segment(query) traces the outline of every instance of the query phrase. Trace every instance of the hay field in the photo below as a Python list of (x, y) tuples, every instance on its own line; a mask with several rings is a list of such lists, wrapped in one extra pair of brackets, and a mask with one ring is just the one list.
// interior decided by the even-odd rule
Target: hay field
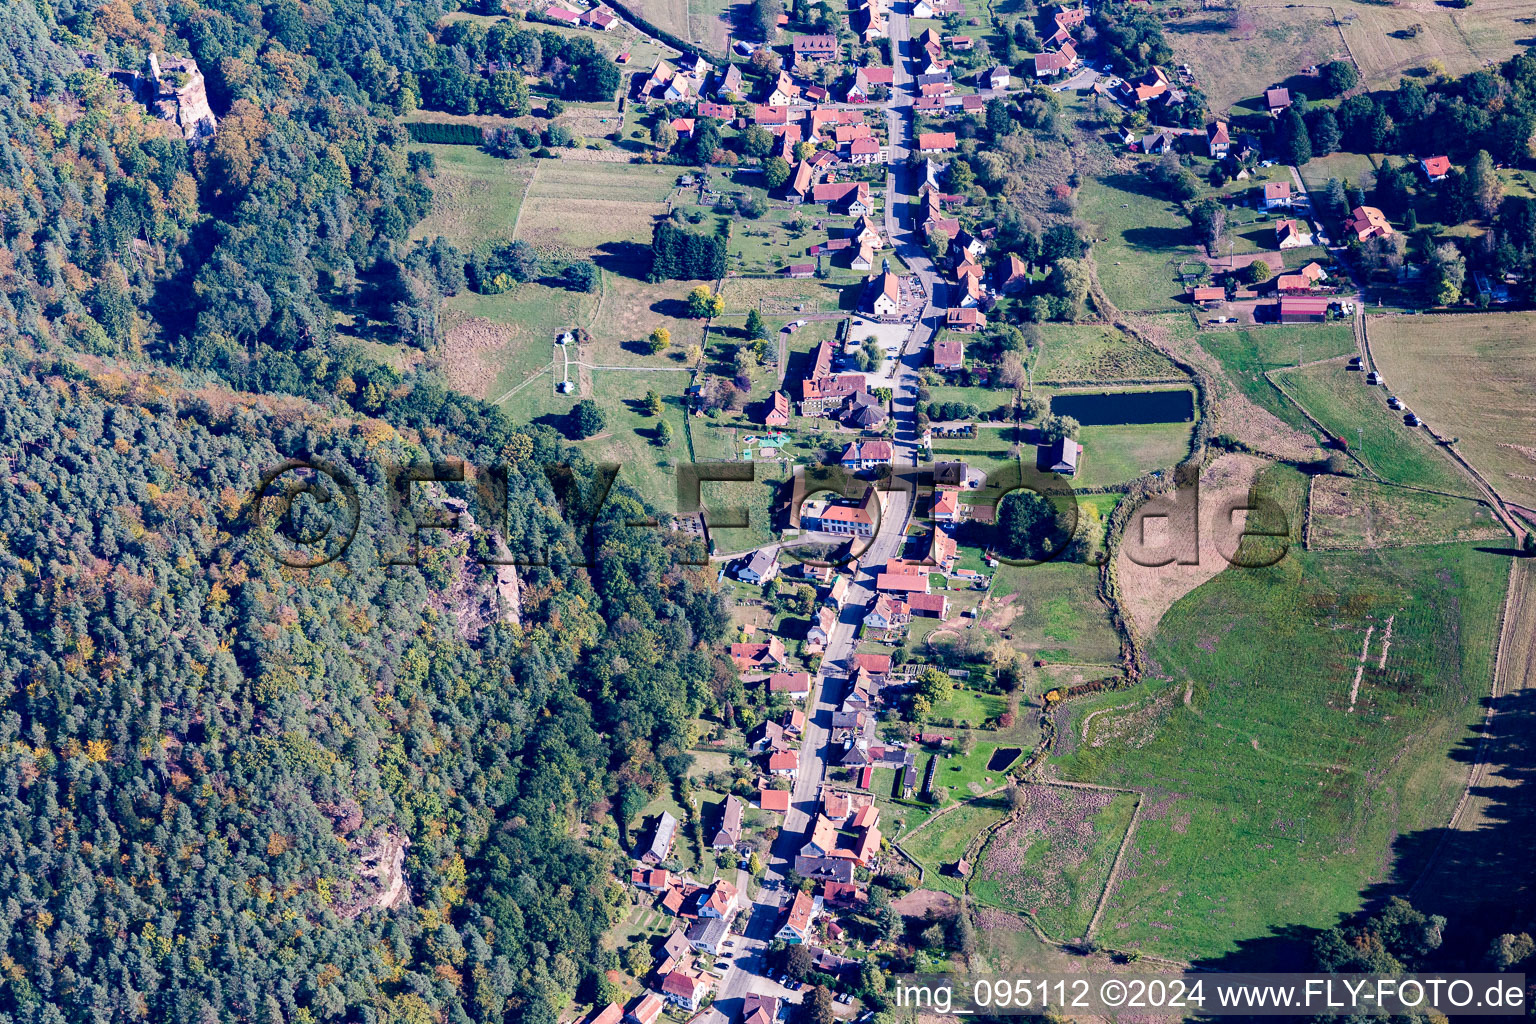
[(527, 191), (517, 223), (516, 238), (542, 248), (550, 248), (572, 254), (591, 254), (613, 243), (648, 244), (656, 217), (667, 213), (667, 200), (674, 188), (676, 169), (601, 162), (574, 162), (541, 160)]
[[(1399, 75), (1415, 72), (1437, 59), (1451, 75), (1460, 75), (1514, 55), (1536, 35), (1536, 25), (1529, 21), (1536, 12), (1528, 0), (1479, 0), (1470, 8), (1456, 9), (1422, 0), (1389, 7), (1345, 0), (1334, 5), (1343, 23), (1342, 31), (1367, 85), (1394, 86)], [(1422, 26), (1415, 36), (1408, 33), (1414, 25)]]
[(1507, 532), (1485, 502), (1407, 489), (1359, 478), (1328, 475), (1313, 478), (1308, 547), (1320, 550), (1388, 547), (1508, 538)]
[(1536, 313), (1497, 313), (1476, 315), (1407, 317), (1371, 319), (1368, 324), (1373, 353), (1389, 387), (1440, 436), (1459, 438), (1455, 446), (1505, 498), (1536, 509), (1536, 412), (1530, 397), (1536, 390)]

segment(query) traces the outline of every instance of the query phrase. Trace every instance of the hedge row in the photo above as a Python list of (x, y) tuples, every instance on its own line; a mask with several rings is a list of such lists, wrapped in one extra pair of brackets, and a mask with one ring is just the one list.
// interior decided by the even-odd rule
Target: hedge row
[(420, 143), (481, 146), (484, 141), (484, 130), (478, 126), (459, 123), (417, 122), (408, 122), (406, 127), (411, 140)]

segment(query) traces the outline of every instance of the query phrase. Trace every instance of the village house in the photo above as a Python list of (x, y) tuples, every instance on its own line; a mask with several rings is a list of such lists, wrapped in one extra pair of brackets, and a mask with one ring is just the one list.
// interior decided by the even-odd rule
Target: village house
[(803, 503), (799, 515), (799, 524), (803, 530), (861, 537), (869, 537), (873, 535), (876, 524), (880, 501), (878, 489), (872, 486), (867, 488), (859, 502), (814, 500)]
[(1036, 78), (1050, 78), (1068, 71), (1076, 66), (1078, 58), (1075, 49), (1070, 42), (1063, 42), (1058, 51), (1039, 54), (1034, 56), (1034, 69)]
[(1011, 74), (1008, 68), (1002, 65), (997, 65), (981, 73), (979, 80), (985, 88), (996, 91), (1000, 91), (1008, 89), (1011, 83)]
[(871, 440), (862, 442), (853, 442), (847, 445), (840, 456), (839, 462), (844, 468), (857, 471), (871, 469), (891, 464), (893, 460), (893, 448), (891, 442), (884, 440)]
[(1213, 121), (1206, 129), (1208, 155), (1214, 159), (1221, 159), (1226, 157), (1230, 151), (1231, 141), (1228, 126), (1225, 122)]
[(809, 941), (815, 920), (821, 908), (819, 898), (803, 892), (796, 892), (787, 909), (780, 927), (776, 933), (775, 938), (788, 944), (801, 944)]
[(620, 1024), (624, 1016), (623, 1008), (617, 1003), (611, 1002), (605, 1007), (588, 1018), (585, 1024)]
[(792, 793), (788, 790), (764, 788), (759, 790), (758, 806), (761, 810), (778, 813), (785, 813), (790, 809)]
[(1049, 471), (1067, 476), (1075, 475), (1078, 467), (1083, 445), (1070, 438), (1062, 438), (1047, 447), (1045, 462)]
[(717, 955), (730, 935), (729, 923), (720, 917), (698, 919), (687, 929), (685, 936), (690, 946), (694, 951)]
[(791, 751), (771, 753), (766, 764), (770, 774), (777, 777), (795, 777), (798, 773), (798, 754)]
[(953, 151), (957, 148), (957, 140), (954, 132), (931, 132), (919, 134), (917, 138), (918, 151), (923, 154), (937, 153)]
[(943, 523), (959, 523), (960, 517), (959, 487), (941, 486), (936, 489), (934, 496), (931, 517), (936, 521)]
[(1006, 258), (998, 262), (995, 275), (998, 290), (1007, 294), (1017, 293), (1028, 286), (1029, 280), (1027, 264), (1017, 254), (1007, 253)]
[(765, 425), (773, 427), (784, 427), (790, 422), (791, 414), (790, 400), (783, 391), (774, 391), (764, 403), (764, 411), (762, 415), (762, 421)]
[(663, 996), (651, 992), (647, 992), (641, 996), (625, 1016), (625, 1020), (633, 1024), (656, 1024), (665, 1006), (665, 1000)]
[(885, 631), (901, 629), (910, 623), (911, 615), (907, 600), (892, 594), (879, 594), (864, 614), (863, 624), (867, 631)]
[(839, 48), (836, 36), (831, 34), (797, 36), (791, 43), (791, 51), (797, 58), (802, 56), (818, 60), (827, 60), (838, 56)]
[(1304, 231), (1304, 224), (1300, 220), (1287, 218), (1276, 221), (1276, 240), (1277, 248), (1282, 250), (1310, 245), (1312, 241), (1310, 233)]
[(581, 22), (588, 27), (598, 31), (609, 31), (619, 23), (617, 17), (610, 12), (600, 7), (594, 7), (582, 13)]
[(1288, 88), (1278, 87), (1266, 90), (1265, 95), (1266, 108), (1271, 116), (1277, 116), (1292, 104)]
[(1429, 182), (1435, 182), (1443, 180), (1449, 175), (1451, 168), (1451, 163), (1448, 156), (1432, 156), (1419, 161), (1421, 170)]
[(811, 201), (815, 203), (825, 203), (831, 208), (853, 216), (868, 214), (872, 209), (871, 195), (868, 182), (833, 182), (814, 185), (811, 191)]
[(759, 584), (766, 583), (776, 575), (779, 569), (777, 554), (777, 550), (764, 548), (753, 551), (736, 570), (736, 577), (739, 581)]
[(733, 63), (728, 66), (714, 92), (717, 99), (729, 101), (738, 100), (745, 97), (742, 74), (739, 65)]
[(741, 800), (733, 795), (728, 795), (724, 803), (723, 820), (711, 842), (712, 849), (734, 848), (742, 840), (744, 806)]
[[(958, 547), (956, 542), (944, 529), (933, 529), (929, 535), (929, 543), (925, 558), (926, 562), (947, 573), (951, 570), (958, 555)], [(950, 522), (955, 520), (951, 515)]]
[(798, 101), (800, 97), (800, 87), (794, 83), (789, 74), (781, 70), (778, 74), (766, 97), (766, 103), (770, 106), (787, 106)]
[(755, 753), (774, 752), (789, 749), (789, 743), (785, 736), (783, 727), (777, 722), (765, 718), (747, 736), (750, 750)]
[(670, 1002), (682, 1007), (690, 1012), (698, 1009), (712, 987), (707, 975), (683, 970), (674, 970), (664, 977), (660, 986), (662, 995)]
[[(977, 309), (969, 307), (949, 307), (946, 312), (945, 326), (951, 330), (970, 333), (983, 329), (987, 326), (987, 317)], [(934, 365), (941, 370), (958, 368), (964, 363), (959, 340), (937, 342), (934, 351)], [(941, 356), (939, 345), (954, 347)]]
[(1194, 289), (1192, 295), (1192, 302), (1210, 308), (1227, 300), (1224, 286), (1201, 286)]
[(1362, 242), (1374, 237), (1392, 237), (1393, 231), (1387, 219), (1380, 209), (1368, 206), (1359, 206), (1354, 209), (1344, 223), (1344, 230), (1353, 234)]
[(631, 883), (638, 888), (650, 892), (658, 892), (667, 889), (671, 884), (673, 875), (667, 870), (659, 868), (646, 869), (638, 868), (631, 871)]
[(853, 103), (869, 102), (873, 98), (872, 94), (877, 86), (889, 90), (894, 80), (894, 69), (887, 67), (860, 68), (855, 69), (854, 81), (846, 96), (847, 101)]
[(854, 879), (855, 865), (851, 860), (833, 857), (808, 856), (803, 854), (797, 854), (794, 863), (794, 871), (801, 876), (815, 880), (832, 880), (846, 882), (850, 882)]
[(777, 997), (755, 993), (749, 993), (743, 999), (741, 1024), (775, 1024), (780, 1014), (781, 1004)]
[(767, 642), (755, 643), (732, 643), (729, 648), (729, 655), (740, 672), (763, 671), (783, 665), (787, 659), (782, 641), (778, 636), (772, 636)]
[(578, 27), (581, 23), (580, 15), (574, 11), (559, 5), (550, 5), (544, 9), (543, 16), (548, 20), (573, 27)]
[(869, 137), (852, 140), (847, 147), (847, 157), (849, 162), (855, 166), (859, 166), (885, 162), (884, 151), (876, 139)]
[(1291, 183), (1287, 181), (1273, 181), (1264, 183), (1262, 205), (1265, 210), (1283, 207), (1289, 208), (1292, 204), (1292, 196)]
[(813, 615), (806, 637), (807, 645), (819, 645), (823, 647), (829, 642), (831, 634), (837, 622), (837, 611), (832, 607), (823, 604)]
[(811, 678), (808, 672), (778, 672), (769, 677), (767, 689), (771, 693), (784, 693), (794, 700), (803, 700), (809, 695), (811, 688)]
[(650, 844), (640, 858), (643, 863), (657, 865), (669, 858), (678, 823), (676, 818), (667, 811), (663, 811), (659, 818)]

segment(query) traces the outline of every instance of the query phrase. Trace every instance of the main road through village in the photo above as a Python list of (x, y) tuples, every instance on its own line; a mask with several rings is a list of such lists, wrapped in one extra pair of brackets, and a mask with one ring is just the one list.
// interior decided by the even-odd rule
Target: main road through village
[[(749, 993), (772, 994), (798, 1001), (801, 993), (792, 993), (767, 978), (764, 957), (778, 925), (786, 892), (781, 883), (806, 837), (818, 803), (818, 793), (828, 767), (831, 713), (842, 698), (861, 614), (873, 596), (875, 571), (899, 551), (915, 498), (912, 489), (897, 488), (887, 492), (878, 531), (859, 558), (859, 568), (838, 623), (831, 636), (809, 701), (792, 801), (754, 901), (750, 906), (707, 1024), (736, 1019), (743, 998)], [(885, 200), (885, 230), (900, 257), (921, 282), (926, 298), (923, 312), (898, 354), (892, 408), (897, 466), (916, 466), (919, 450), (915, 433), (915, 396), (917, 377), (943, 313), (933, 300), (944, 287), (919, 237), (911, 206), (923, 177), (913, 147), (913, 99), (915, 93), (908, 14), (891, 11), (888, 27), (895, 67), (890, 98), (886, 101), (890, 161)], [(748, 879), (743, 871), (737, 878), (744, 890)]]

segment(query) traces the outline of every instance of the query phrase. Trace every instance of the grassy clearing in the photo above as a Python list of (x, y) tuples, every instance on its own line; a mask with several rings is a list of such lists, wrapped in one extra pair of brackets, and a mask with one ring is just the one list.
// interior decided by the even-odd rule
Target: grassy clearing
[(1364, 479), (1329, 475), (1316, 478), (1312, 486), (1308, 546), (1319, 550), (1358, 549), (1508, 538), (1506, 532), (1485, 502), (1400, 488)]
[[(925, 887), (957, 895), (963, 895), (965, 880), (954, 873), (955, 862), (962, 856), (981, 830), (993, 824), (1006, 815), (1008, 808), (1006, 796), (999, 795), (967, 803), (933, 820), (914, 836), (902, 842), (903, 848), (923, 865), (926, 871), (924, 883)], [(919, 757), (919, 773), (924, 769), (927, 761)]]
[[(1276, 82), (1283, 81), (1310, 66), (1345, 54), (1345, 47), (1331, 16), (1323, 7), (1294, 8), (1277, 6), (1261, 8), (1247, 7), (1237, 12), (1209, 11), (1167, 21), (1164, 28), (1177, 60), (1190, 64), (1215, 111), (1224, 112)], [(1320, 97), (1320, 89), (1309, 95)]]
[(1099, 487), (1123, 484), (1154, 470), (1169, 470), (1188, 455), (1189, 443), (1194, 424), (1188, 422), (1176, 423), (1083, 426), (1077, 436), (1084, 449), (1075, 483), (1081, 487)]
[(1252, 401), (1296, 428), (1310, 432), (1314, 429), (1296, 407), (1265, 376), (1266, 371), (1349, 354), (1355, 349), (1352, 327), (1346, 321), (1313, 326), (1276, 326), (1201, 332), (1196, 336), (1202, 347), (1219, 361), (1234, 384)]
[(1133, 311), (1179, 309), (1184, 290), (1176, 275), (1179, 260), (1193, 259), (1190, 223), (1175, 204), (1151, 193), (1150, 181), (1142, 174), (1116, 173), (1085, 181), (1079, 195), (1079, 216), (1090, 224), (1090, 236), (1106, 240), (1094, 244), (1094, 257), (1101, 282), (1110, 300), (1122, 310)]
[(737, 19), (746, 15), (746, 4), (735, 4), (727, 0), (688, 0), (688, 19), (691, 34), (689, 38), (714, 53), (725, 54), (728, 48), (728, 39), (732, 32)]
[[(483, 295), (467, 291), (445, 300), (445, 309), (461, 322), (450, 329), (443, 347), (444, 369), (454, 385), (466, 392), (495, 401), (536, 373), (551, 367), (556, 333), (584, 323), (597, 303), (597, 296), (528, 283), (499, 295)], [(549, 382), (527, 385), (526, 393), (553, 391), (553, 377)]]
[(1381, 157), (1355, 153), (1338, 152), (1325, 157), (1315, 158), (1299, 169), (1308, 191), (1321, 193), (1330, 178), (1336, 178), (1342, 183), (1347, 182), (1368, 191), (1374, 187), (1376, 166)]
[(1121, 380), (1173, 379), (1183, 376), (1167, 357), (1143, 343), (1130, 338), (1112, 326), (1104, 325), (1045, 324), (1040, 326), (1044, 336), (1039, 353), (1034, 360), (1033, 377), (1037, 383), (1094, 383)]
[(1470, 496), (1471, 484), (1448, 457), (1434, 447), (1424, 430), (1405, 427), (1400, 414), (1386, 407), (1386, 388), (1366, 386), (1363, 373), (1346, 371), (1342, 360), (1276, 372), (1272, 376), (1287, 394), (1326, 427), (1331, 435), (1345, 439), (1353, 452), (1363, 463), (1387, 482), (1415, 486)]
[(979, 615), (980, 628), (995, 633), (1031, 659), (1076, 664), (1108, 664), (1118, 661), (1121, 643), (1110, 622), (1108, 610), (1097, 596), (1098, 574), (1095, 568), (1078, 563), (1053, 562), (1032, 566), (999, 565)]
[(512, 162), (493, 157), (473, 146), (425, 145), (411, 148), (432, 153), (438, 170), (430, 183), (433, 193), (432, 212), (415, 226), (413, 238), (444, 237), (465, 250), (484, 240), (511, 238), (525, 190), (535, 170), (531, 162)]
[(689, 21), (689, 0), (638, 0), (634, 7), (638, 12), (655, 25), (681, 38), (692, 40)]
[(1372, 320), (1368, 326), (1377, 363), (1393, 390), (1441, 436), (1457, 438), (1456, 447), (1502, 494), (1528, 507), (1536, 507), (1536, 427), (1532, 426), (1531, 395), (1536, 387), (1536, 313), (1509, 313), (1442, 317), (1409, 317)]
[(1137, 797), (1133, 794), (1044, 785), (1023, 786), (1029, 802), (1017, 818), (993, 833), (979, 859), (971, 889), (977, 901), (1031, 915), (1049, 935), (1064, 939), (1084, 936), (1108, 878), (1114, 858), (1134, 813)]
[[(1100, 937), (1114, 945), (1194, 959), (1236, 955), (1243, 946), (1296, 927), (1326, 928), (1363, 905), (1367, 888), (1387, 878), (1413, 879), (1433, 842), (1393, 841), (1444, 825), (1466, 779), (1466, 765), (1455, 752), (1473, 738), (1492, 667), (1492, 647), (1509, 561), (1468, 544), (1378, 552), (1296, 552), (1267, 569), (1228, 569), (1178, 602), (1163, 620), (1150, 653), (1165, 681), (1076, 702), (1064, 731), (1077, 748), (1058, 763), (1065, 778), (1143, 790), (1143, 814), (1108, 903)], [(1390, 648), (1382, 643), (1388, 618), (1393, 621)], [(1361, 661), (1367, 630), (1372, 633), (1368, 661)]]
[[(688, 347), (703, 341), (704, 322), (686, 317), (686, 296), (696, 285), (705, 284), (712, 286), (713, 282), (671, 281), (652, 283), (624, 274), (605, 272), (602, 289), (591, 318), (585, 325), (591, 338), (583, 348), (583, 358), (595, 365), (651, 366), (682, 367)], [(657, 327), (668, 329), (672, 340), (672, 346), (656, 354), (650, 353), (646, 340)]]

